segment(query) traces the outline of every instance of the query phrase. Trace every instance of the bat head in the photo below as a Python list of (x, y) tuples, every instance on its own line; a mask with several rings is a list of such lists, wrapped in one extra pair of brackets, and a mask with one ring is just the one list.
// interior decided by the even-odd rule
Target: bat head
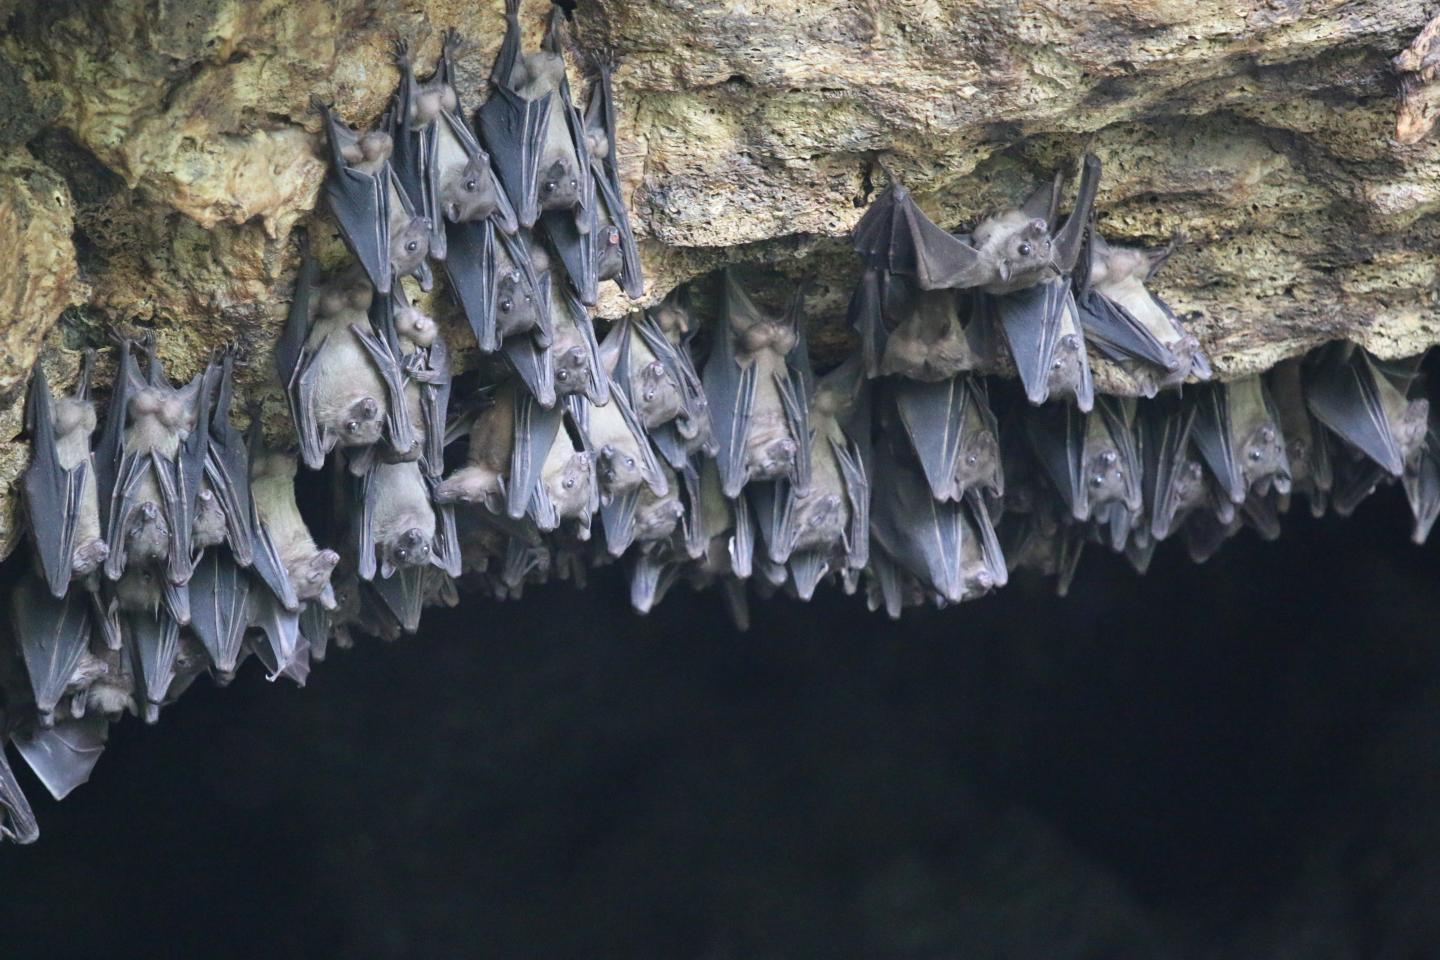
[(348, 404), (339, 423), (336, 439), (342, 447), (356, 447), (372, 445), (380, 441), (383, 424), (383, 408), (377, 398), (367, 395), (362, 395)]
[(499, 278), (496, 285), (496, 320), (498, 333), (502, 339), (511, 335), (539, 327), (542, 321), (541, 312), (542, 307), (524, 280), (524, 274), (518, 269), (511, 269)]
[(431, 554), (430, 537), (421, 528), (410, 528), (399, 533), (395, 538), (385, 545), (386, 564), (391, 570), (407, 567), (418, 566), (428, 562)]
[(410, 304), (397, 307), (394, 313), (394, 322), (397, 335), (421, 349), (429, 348), (435, 341), (438, 331), (437, 325), (432, 317)]
[(999, 445), (993, 433), (987, 429), (971, 429), (965, 437), (957, 460), (954, 478), (956, 493), (961, 494), (972, 488), (985, 487), (991, 490), (1001, 490), (1002, 477)]
[(1051, 361), (1051, 368), (1047, 379), (1050, 393), (1078, 395), (1084, 381), (1085, 373), (1082, 357), (1083, 342), (1078, 334), (1069, 333), (1062, 336), (1057, 343)]
[(632, 451), (620, 448), (611, 444), (606, 444), (600, 448), (598, 459), (598, 477), (603, 490), (611, 497), (622, 495), (639, 487), (643, 481), (639, 460)]
[(762, 435), (752, 436), (747, 443), (745, 453), (746, 471), (752, 479), (770, 480), (789, 475), (794, 468), (798, 446), (789, 435), (775, 436)]
[(469, 505), (481, 504), (493, 512), (499, 514), (504, 512), (504, 486), (498, 474), (481, 466), (472, 465), (458, 470), (435, 487), (433, 498), (437, 503), (444, 504), (462, 503)]
[(1028, 286), (1039, 280), (1052, 266), (1054, 258), (1053, 244), (1046, 219), (1028, 216), (1018, 209), (985, 219), (973, 232), (973, 238), (984, 258), (992, 263), (998, 284), (986, 285), (1001, 287), (991, 292), (1006, 292)]
[(482, 220), (496, 212), (500, 204), (496, 181), (491, 172), (487, 158), (482, 155), (470, 158), (463, 166), (455, 166), (447, 169), (441, 179), (439, 192), (443, 216), (452, 223), (476, 222)]
[(684, 413), (684, 401), (678, 385), (665, 366), (656, 359), (643, 365), (631, 375), (631, 397), (635, 411), (647, 429), (652, 429), (678, 418)]
[(610, 280), (620, 276), (623, 269), (623, 260), (620, 229), (612, 224), (608, 224), (597, 230), (597, 275), (599, 280)]
[(169, 555), (170, 529), (163, 512), (158, 504), (152, 501), (144, 501), (133, 508), (125, 525), (125, 534), (129, 565), (163, 562)]
[(414, 274), (422, 267), (429, 252), (429, 237), (432, 226), (427, 218), (418, 216), (406, 217), (402, 216), (397, 229), (392, 225), (390, 244), (390, 262), (395, 276), (404, 276)]
[(797, 533), (793, 548), (798, 551), (827, 548), (839, 542), (843, 537), (849, 517), (844, 497), (837, 493), (821, 493), (817, 490), (813, 494), (799, 498), (796, 506), (795, 521)]
[(546, 480), (546, 490), (560, 517), (579, 517), (589, 514), (591, 494), (595, 471), (591, 456), (584, 452), (576, 452), (569, 457), (562, 469)]
[(1290, 480), (1285, 452), (1284, 439), (1276, 425), (1269, 419), (1255, 427), (1240, 446), (1239, 451), (1242, 458), (1241, 468), (1247, 489), (1254, 487), (1262, 494), (1267, 493), (1272, 485), (1281, 493), (1289, 493)]
[(305, 556), (298, 557), (286, 568), (297, 597), (302, 600), (310, 600), (319, 599), (331, 584), (331, 574), (341, 558), (335, 550), (324, 549)]
[(564, 346), (557, 344), (558, 349), (550, 350), (557, 393), (570, 394), (584, 390), (589, 379), (589, 353), (582, 345)]
[(634, 515), (635, 537), (639, 542), (652, 542), (668, 538), (673, 534), (685, 512), (684, 506), (676, 495), (657, 498), (649, 495), (642, 497)]
[(568, 157), (558, 157), (540, 172), (538, 187), (538, 199), (541, 210), (554, 210), (571, 209), (579, 203), (579, 184), (578, 173)]

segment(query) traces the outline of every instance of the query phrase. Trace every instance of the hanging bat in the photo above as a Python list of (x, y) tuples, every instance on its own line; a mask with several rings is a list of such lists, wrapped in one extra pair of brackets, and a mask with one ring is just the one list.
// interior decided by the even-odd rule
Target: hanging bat
[(309, 649), (300, 632), (299, 611), (286, 609), (262, 584), (255, 584), (248, 595), (245, 616), (247, 630), (246, 643), (267, 670), (267, 678), (272, 682), (284, 675), (302, 687), (308, 678), (310, 666)]
[(378, 572), (381, 577), (390, 578), (401, 568), (434, 565), (454, 576), (460, 575), (459, 547), (451, 507), (432, 503), (432, 485), (416, 462), (386, 463), (377, 461), (357, 484), (356, 497), (360, 505), (359, 521), (355, 528), (359, 576), (364, 580), (373, 580)]
[(1004, 494), (1004, 476), (1001, 467), (998, 426), (990, 409), (988, 389), (983, 378), (962, 373), (946, 381), (928, 382), (899, 378), (888, 382), (886, 393), (920, 463), (936, 500), (959, 501), (969, 490), (978, 490), (993, 498)]
[[(98, 488), (109, 492), (102, 500), (109, 552), (104, 565), (105, 577), (117, 581), (132, 564), (162, 567), (171, 587), (184, 586), (193, 566), (191, 536), (196, 500), (203, 476), (208, 447), (209, 397), (203, 385), (209, 382), (207, 371), (177, 391), (169, 381), (157, 357), (153, 334), (146, 335), (143, 345), (148, 361), (145, 377), (138, 372), (129, 340), (121, 340), (118, 372), (96, 459)], [(176, 613), (184, 619), (181, 604), (175, 602)]]
[[(1054, 391), (1070, 394), (1085, 412), (1093, 403), (1093, 388), (1076, 306), (1066, 277), (1075, 269), (1098, 186), (1101, 163), (1092, 155), (1085, 155), (1075, 208), (1062, 224), (1057, 221), (1061, 174), (1050, 187), (1037, 191), (1019, 207), (984, 219), (968, 236), (948, 234), (919, 210), (908, 191), (892, 177), (892, 184), (871, 206), (853, 231), (852, 243), (870, 268), (914, 278), (921, 290), (978, 288), (977, 318), (989, 328), (1003, 330), (1031, 404), (1042, 404)], [(873, 354), (877, 341), (865, 337)]]
[(430, 566), (404, 568), (388, 579), (380, 578), (371, 582), (370, 586), (405, 634), (413, 635), (417, 632), (424, 606), (436, 605), (456, 606), (459, 601), (454, 580), (445, 572)]
[(1433, 413), (1429, 419), (1426, 435), (1414, 468), (1407, 471), (1402, 481), (1415, 521), (1412, 538), (1416, 544), (1424, 544), (1440, 512), (1440, 424)]
[(396, 278), (415, 275), (424, 290), (430, 290), (433, 280), (427, 261), (432, 224), (417, 213), (390, 163), (395, 141), (390, 133), (380, 129), (360, 134), (338, 118), (333, 107), (316, 99), (311, 104), (324, 118), (331, 157), (331, 168), (325, 184), (326, 199), (346, 245), (365, 271), (373, 288), (387, 294)]
[(598, 406), (577, 397), (568, 402), (569, 415), (577, 425), (586, 448), (594, 459), (602, 506), (635, 492), (644, 485), (657, 496), (665, 496), (669, 487), (639, 417), (635, 414), (622, 390), (612, 388), (608, 404)]
[(423, 83), (417, 79), (407, 46), (402, 40), (395, 44), (395, 62), (402, 75), (392, 120), (394, 149), (391, 164), (410, 201), (430, 225), (429, 256), (441, 261), (447, 259), (446, 225), (492, 220), (502, 232), (513, 235), (519, 225), (514, 210), (492, 171), (490, 157), (467, 124), (454, 82), (453, 55), (462, 42), (457, 32), (448, 29), (443, 38), (442, 51), (431, 79)]
[[(384, 457), (393, 462), (418, 458), (428, 477), (437, 478), (443, 471), (443, 453), (451, 385), (451, 376), (448, 349), (435, 320), (410, 303), (402, 288), (398, 287), (388, 296), (374, 298), (370, 313), (372, 328), (387, 347), (387, 353), (399, 359), (406, 421), (411, 429), (412, 444), (408, 451)], [(359, 448), (347, 464), (357, 476), (367, 471), (376, 447)]]
[(308, 236), (301, 234), (302, 264), (285, 328), (275, 350), (276, 365), (297, 431), (302, 460), (309, 469), (321, 469), (327, 454), (337, 446), (351, 448), (375, 446), (385, 435), (394, 454), (405, 456), (415, 449), (415, 438), (405, 402), (402, 363), (395, 341), (372, 322), (372, 312), (381, 316), (390, 297), (355, 276), (335, 278), (316, 293), (316, 265), (309, 252)]
[(790, 582), (802, 600), (810, 600), (819, 581), (831, 570), (861, 570), (868, 564), (871, 486), (869, 470), (871, 417), (868, 389), (861, 359), (855, 355), (818, 382), (810, 401), (810, 442), (811, 484), (807, 491), (798, 491), (785, 479), (753, 485), (748, 490), (769, 561), (781, 567), (783, 582)]
[(462, 309), (482, 351), (490, 354), (500, 349), (509, 338), (529, 334), (541, 348), (549, 343), (549, 282), (541, 277), (550, 269), (548, 255), (531, 241), (527, 230), (508, 234), (491, 218), (476, 222), (452, 224), (447, 228), (448, 254), (444, 263), (451, 290)]
[(673, 469), (683, 470), (691, 455), (702, 452), (713, 454), (715, 446), (704, 388), (685, 347), (667, 333), (661, 323), (661, 317), (677, 332), (689, 325), (688, 293), (679, 287), (657, 309), (628, 315), (613, 325), (601, 347), (602, 362), (660, 452)]
[(15, 641), (25, 665), (34, 699), (38, 721), (43, 727), (53, 726), (62, 700), (81, 692), (87, 676), (83, 664), (94, 632), (90, 600), (84, 591), (72, 590), (57, 599), (38, 579), (25, 575), (11, 591), (10, 611)]
[(546, 229), (564, 264), (581, 302), (592, 307), (598, 299), (598, 284), (611, 279), (633, 300), (643, 295), (643, 278), (634, 236), (622, 197), (617, 163), (615, 111), (610, 79), (611, 66), (602, 62), (597, 65), (597, 75), (592, 87), (583, 125), (583, 145), (588, 169), (591, 176), (592, 220), (587, 229), (573, 217), (562, 213), (545, 215)]
[(778, 320), (761, 313), (728, 269), (723, 272), (721, 306), (723, 325), (717, 330), (702, 379), (718, 449), (716, 457), (726, 497), (735, 499), (750, 480), (773, 480), (784, 476), (802, 491), (809, 487), (809, 430), (806, 406), (808, 361), (802, 322), (803, 292), (797, 290), (784, 316)]
[(29, 404), (26, 411), (26, 426), (31, 444), (31, 459), (24, 476), (23, 496), (39, 567), (54, 598), (64, 598), (72, 580), (83, 580), (99, 569), (110, 553), (101, 526), (95, 459), (91, 450), (91, 437), (97, 425), (97, 414), (89, 394), (94, 352), (86, 351), (74, 396), (53, 400), (42, 366), (37, 360), (32, 376)]
[(505, 384), (495, 391), (491, 404), (476, 416), (470, 426), (466, 465), (451, 472), (435, 489), (434, 498), (438, 504), (482, 505), (493, 514), (502, 516), (506, 514), (510, 470), (515, 449), (517, 392), (514, 384)]
[(688, 510), (687, 504), (696, 503), (696, 491), (688, 490), (680, 477), (660, 460), (655, 466), (657, 479), (664, 485), (660, 492), (643, 483), (622, 495), (606, 497), (604, 483), (604, 466), (601, 467), (601, 500), (599, 511), (605, 536), (605, 546), (610, 556), (619, 557), (634, 544), (650, 545), (669, 540), (679, 527)]
[(982, 595), (1007, 581), (1007, 569), (984, 502), (977, 494), (958, 502), (935, 501), (921, 468), (895, 436), (882, 436), (876, 449), (871, 514), (872, 553), (877, 546), (891, 562), (914, 578), (929, 592), (949, 604)]
[(1273, 402), (1281, 435), (1285, 438), (1285, 449), (1291, 477), (1291, 491), (1306, 495), (1312, 515), (1318, 518), (1324, 514), (1333, 485), (1333, 473), (1330, 454), (1330, 444), (1323, 426), (1309, 410), (1305, 397), (1303, 359), (1296, 358), (1280, 362), (1265, 375), (1265, 383)]
[(491, 77), (495, 92), (478, 112), (481, 134), (492, 155), (501, 180), (515, 208), (522, 227), (531, 228), (545, 211), (570, 217), (582, 233), (593, 229), (593, 197), (584, 122), (571, 101), (561, 45), (564, 12), (555, 8), (541, 49), (528, 55), (521, 55), (520, 0), (506, 0), (507, 30)]
[[(258, 544), (263, 540), (268, 544), (265, 551), (276, 557), (285, 574), (284, 583), (266, 575), (263, 579), (284, 606), (287, 599), (285, 581), (298, 606), (307, 601), (315, 601), (327, 609), (335, 609), (337, 603), (331, 581), (332, 574), (340, 558), (336, 551), (318, 548), (299, 510), (295, 495), (296, 459), (294, 455), (264, 449), (259, 437), (258, 418), (254, 418), (251, 444), (251, 484)], [(257, 562), (257, 574), (262, 569)]]
[(1244, 503), (1253, 488), (1263, 494), (1272, 486), (1283, 494), (1290, 491), (1290, 476), (1284, 436), (1280, 433), (1277, 412), (1259, 375), (1228, 383), (1199, 385), (1186, 395), (1196, 406), (1196, 416), (1192, 429), (1193, 442), (1225, 493), (1236, 506)]
[(4, 740), (0, 738), (0, 839), (8, 839), (20, 844), (31, 844), (39, 838), (39, 829), (32, 810), (10, 767), (4, 751)]
[(1086, 338), (1106, 357), (1121, 364), (1140, 387), (1143, 396), (1152, 397), (1160, 390), (1179, 385), (1192, 377), (1203, 382), (1213, 374), (1196, 338), (1188, 333), (1168, 305), (1146, 286), (1174, 251), (1177, 241), (1158, 251), (1110, 246), (1095, 228), (1093, 216), (1075, 278), (1081, 324)]
[(868, 376), (892, 375), (930, 382), (948, 379), (960, 373), (994, 364), (994, 344), (984, 335), (983, 324), (971, 323), (972, 297), (952, 289), (924, 290), (913, 277), (887, 273), (871, 266), (865, 270), (848, 306), (848, 322), (859, 334)]
[(1144, 502), (1140, 486), (1141, 466), (1135, 438), (1135, 402), (1124, 398), (1101, 397), (1092, 413), (1086, 415), (1067, 403), (1031, 410), (1025, 418), (1025, 428), (1037, 460), (1076, 521), (1095, 519), (1110, 528), (1115, 549), (1122, 548), (1133, 520), (1140, 516)]
[[(48, 728), (31, 728), (15, 732), (12, 736), (12, 741), (23, 758), (54, 799), (62, 800), (88, 780), (105, 747), (110, 722), (101, 716), (63, 720)], [(0, 770), (0, 781), (5, 774)]]
[(1415, 462), (1427, 432), (1429, 404), (1424, 398), (1408, 399), (1406, 393), (1415, 371), (1411, 366), (1384, 366), (1373, 360), (1365, 350), (1351, 343), (1335, 342), (1314, 352), (1305, 382), (1305, 399), (1312, 414), (1335, 435), (1368, 457), (1393, 477), (1402, 477)]
[(609, 401), (610, 380), (602, 364), (600, 347), (596, 339), (591, 319), (583, 304), (566, 288), (552, 293), (552, 339), (548, 351), (556, 396), (583, 395), (591, 404), (604, 405)]
[(141, 716), (149, 725), (156, 722), (176, 673), (176, 664), (180, 646), (180, 623), (172, 611), (161, 577), (149, 568), (131, 565), (113, 587), (125, 652), (130, 655)]
[(1167, 395), (1137, 406), (1137, 422), (1141, 466), (1140, 478), (1145, 514), (1150, 521), (1143, 531), (1156, 543), (1167, 539), (1196, 510), (1218, 511), (1226, 523), (1233, 517), (1234, 506), (1226, 495), (1212, 488), (1212, 481), (1191, 441), (1196, 408)]

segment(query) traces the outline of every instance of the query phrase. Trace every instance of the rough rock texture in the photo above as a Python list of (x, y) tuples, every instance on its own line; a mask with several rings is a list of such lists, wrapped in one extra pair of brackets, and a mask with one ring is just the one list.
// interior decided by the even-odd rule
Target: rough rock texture
[[(725, 262), (761, 262), (812, 281), (812, 343), (830, 358), (846, 346), (842, 310), (857, 269), (842, 237), (893, 168), (941, 223), (956, 226), (1018, 195), (1087, 148), (1105, 162), (1101, 225), (1115, 239), (1158, 244), (1177, 231), (1189, 241), (1166, 268), (1160, 289), (1203, 339), (1224, 377), (1255, 370), (1331, 337), (1350, 336), (1383, 355), (1413, 354), (1439, 338), (1440, 149), (1434, 137), (1406, 146), (1395, 139), (1399, 81), (1391, 64), (1437, 10), (1414, 0), (1096, 0), (1015, 4), (1012, 0), (581, 0), (573, 32), (575, 53), (606, 51), (617, 60), (622, 165), (643, 243), (649, 298)], [(8, 306), (0, 389), (15, 387), (41, 336), (73, 302), (50, 343), (104, 345), (106, 328), (154, 328), (176, 374), (191, 374), (217, 344), (238, 339), (245, 352), (244, 387), (273, 393), (268, 355), (296, 267), (290, 229), (312, 219), (324, 167), (313, 93), (361, 123), (378, 117), (395, 82), (388, 45), (401, 36), (428, 62), (449, 25), (472, 41), (459, 62), (461, 97), (476, 107), (503, 28), (501, 0), (230, 0), (0, 1), (0, 235), (22, 253), (0, 263), (0, 302)], [(534, 0), (524, 10), (533, 43), (549, 5)], [(614, 317), (627, 305), (612, 295), (601, 312)]]

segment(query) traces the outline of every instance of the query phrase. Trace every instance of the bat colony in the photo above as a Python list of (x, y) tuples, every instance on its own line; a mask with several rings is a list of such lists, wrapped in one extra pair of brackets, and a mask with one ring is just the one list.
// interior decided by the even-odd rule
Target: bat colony
[[(1087, 155), (1072, 210), (1061, 216), (1062, 177), (962, 235), (937, 227), (893, 176), (852, 234), (865, 269), (849, 306), (859, 350), (821, 377), (809, 365), (800, 291), (779, 314), (762, 309), (728, 270), (700, 370), (692, 356), (700, 330), (686, 289), (595, 334), (589, 310), (606, 280), (639, 298), (641, 270), (619, 183), (608, 65), (597, 63), (583, 111), (567, 85), (559, 8), (540, 51), (521, 54), (517, 0), (511, 0), (490, 99), (468, 120), (452, 78), (457, 37), (448, 34), (435, 73), (423, 82), (399, 45), (400, 91), (376, 130), (356, 131), (321, 104), (330, 151), (327, 203), (354, 262), (324, 277), (307, 250), (275, 361), (299, 437), (297, 453), (264, 448), (255, 415), (248, 436), (231, 424), (233, 352), (224, 350), (191, 382), (177, 389), (160, 365), (153, 339), (119, 343), (119, 374), (102, 425), (89, 389), (90, 357), (72, 394), (55, 396), (37, 364), (25, 418), (34, 456), (22, 483), (34, 550), (11, 595), (11, 648), (0, 646), (0, 835), (29, 843), (39, 831), (2, 748), (8, 739), (57, 799), (88, 779), (112, 722), (128, 711), (151, 721), (202, 672), (225, 684), (252, 653), (271, 674), (303, 682), (332, 639), (347, 647), (354, 631), (390, 639), (416, 631), (425, 604), (457, 602), (456, 582), (502, 600), (555, 577), (583, 585), (590, 566), (620, 561), (637, 611), (648, 612), (677, 581), (719, 587), (738, 625), (747, 623), (749, 590), (809, 597), (827, 579), (894, 617), (913, 604), (954, 605), (1000, 587), (1017, 567), (1055, 575), (1063, 595), (1088, 541), (1122, 552), (1143, 573), (1160, 541), (1177, 535), (1198, 562), (1247, 525), (1270, 539), (1294, 496), (1345, 515), (1381, 483), (1402, 482), (1422, 542), (1440, 510), (1440, 437), (1424, 397), (1418, 359), (1383, 363), (1351, 344), (1332, 343), (1261, 376), (1221, 384), (1173, 311), (1147, 286), (1170, 252), (1110, 246), (1092, 218), (1101, 165)], [(482, 351), (501, 360), (510, 373), (452, 416), (447, 346), (434, 321), (409, 302), (403, 277), (429, 288), (437, 262)], [(328, 465), (338, 485), (331, 545), (318, 545), (296, 503), (295, 473)], [(1118, 363), (1139, 399), (1095, 395), (1088, 350)], [(980, 375), (1008, 356), (1020, 385)]]

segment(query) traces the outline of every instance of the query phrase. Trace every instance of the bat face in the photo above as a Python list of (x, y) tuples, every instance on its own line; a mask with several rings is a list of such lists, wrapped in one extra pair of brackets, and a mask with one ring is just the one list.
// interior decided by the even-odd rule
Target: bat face
[(1032, 285), (1047, 274), (1053, 272), (1053, 245), (1047, 222), (1040, 218), (1030, 218), (1021, 210), (1012, 210), (986, 220), (977, 226), (972, 235), (982, 257), (993, 265), (993, 281), (982, 286), (989, 293), (1005, 293)]
[(650, 360), (631, 372), (631, 393), (634, 409), (647, 429), (652, 429), (682, 417), (685, 411), (685, 403), (679, 386), (664, 365), (657, 360)]
[(429, 250), (430, 222), (425, 218), (411, 215), (403, 211), (397, 203), (397, 212), (393, 214), (391, 223), (389, 257), (392, 270), (395, 276), (417, 275), (421, 273)]
[[(543, 158), (540, 172), (538, 193), (540, 208), (544, 210), (566, 210), (574, 208), (579, 203), (579, 176), (571, 157), (566, 154), (566, 148), (562, 147)], [(551, 122), (554, 123), (556, 118), (552, 115)]]
[[(589, 515), (595, 476), (595, 468), (590, 455), (584, 452), (572, 450), (548, 457), (542, 482), (561, 519), (582, 519)], [(568, 448), (568, 440), (563, 443)]]
[(497, 252), (497, 265), (501, 272), (496, 284), (496, 322), (499, 335), (503, 339), (512, 335), (541, 327), (543, 322), (542, 312), (544, 308), (534, 295), (522, 271), (513, 265), (502, 249)]
[(607, 222), (597, 228), (596, 272), (599, 280), (611, 280), (621, 276), (624, 266), (621, 231), (612, 223)]
[(441, 170), (439, 196), (444, 217), (451, 222), (458, 223), (479, 221), (494, 215), (500, 208), (501, 203), (498, 186), (489, 167), (488, 156), (471, 157), (462, 165), (447, 166)]
[(644, 543), (666, 540), (673, 535), (685, 513), (685, 508), (679, 497), (677, 483), (672, 482), (666, 494), (658, 497), (646, 487), (641, 490), (634, 517), (635, 540)]

